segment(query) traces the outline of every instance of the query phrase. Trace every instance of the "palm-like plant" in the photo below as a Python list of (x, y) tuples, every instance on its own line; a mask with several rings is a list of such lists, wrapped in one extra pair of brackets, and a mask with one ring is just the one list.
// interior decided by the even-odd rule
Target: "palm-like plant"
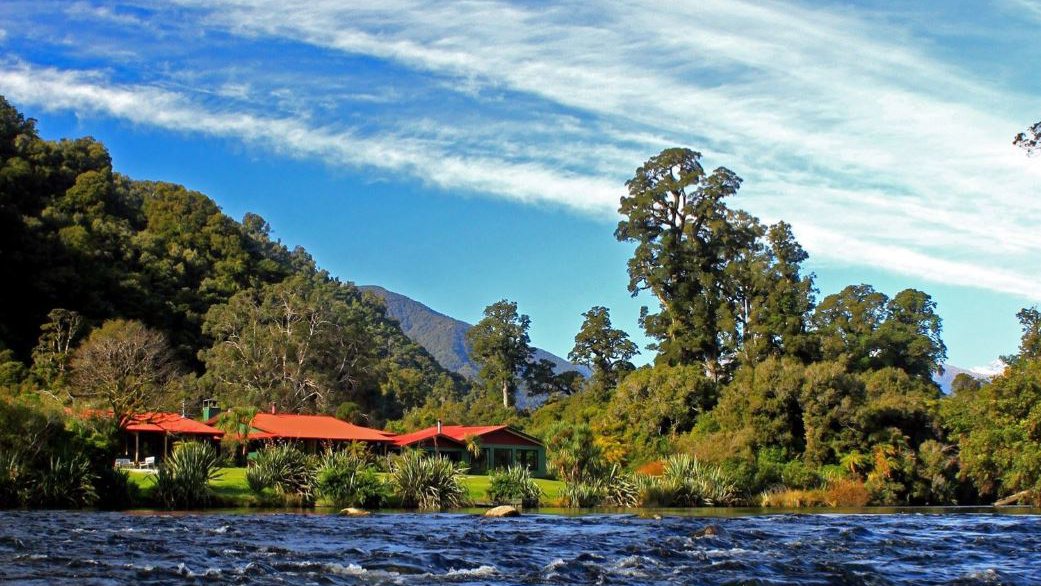
[(867, 456), (856, 450), (854, 450), (840, 457), (840, 466), (848, 471), (854, 477), (859, 477), (866, 467), (868, 462)]
[(225, 438), (232, 438), (238, 448), (241, 448), (241, 455), (244, 461), (248, 456), (248, 435), (253, 421), (259, 410), (254, 407), (234, 407), (219, 414), (215, 426), (226, 433)]

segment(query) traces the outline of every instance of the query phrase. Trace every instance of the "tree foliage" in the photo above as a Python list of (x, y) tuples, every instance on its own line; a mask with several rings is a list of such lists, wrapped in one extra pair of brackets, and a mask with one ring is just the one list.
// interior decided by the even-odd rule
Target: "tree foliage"
[(812, 306), (812, 277), (801, 275), (801, 264), (808, 256), (795, 240), (787, 223), (766, 227), (746, 212), (728, 208), (725, 201), (736, 194), (742, 181), (734, 172), (721, 167), (709, 174), (700, 164), (701, 154), (688, 149), (667, 149), (646, 162), (627, 183), (629, 194), (621, 199), (619, 211), (624, 217), (615, 233), (617, 239), (637, 244), (628, 265), (631, 294), (648, 289), (659, 302), (656, 314), (645, 308), (640, 319), (648, 335), (657, 340), (658, 360), (673, 364), (702, 364), (714, 380), (723, 380), (738, 358), (752, 362), (768, 355), (786, 354), (808, 357), (810, 346), (805, 334), (805, 316)]
[(115, 422), (122, 422), (131, 414), (153, 411), (162, 401), (166, 385), (178, 371), (165, 336), (136, 321), (110, 320), (94, 331), (74, 353), (71, 363), (69, 395), (90, 405), (108, 408)]
[(527, 315), (519, 314), (516, 303), (504, 299), (486, 307), (484, 311), (484, 318), (467, 331), (466, 338), (470, 348), (470, 356), (479, 367), (479, 378), (489, 392), (501, 393), (503, 407), (514, 405), (519, 384), (526, 378), (531, 378), (533, 352), (528, 334), (530, 319)]
[(586, 365), (592, 369), (594, 381), (606, 388), (611, 388), (616, 384), (619, 376), (634, 369), (630, 361), (639, 351), (635, 343), (631, 341), (625, 331), (613, 327), (608, 308), (601, 306), (595, 306), (583, 314), (584, 320), (580, 330), (575, 337), (575, 344), (567, 358), (574, 363)]

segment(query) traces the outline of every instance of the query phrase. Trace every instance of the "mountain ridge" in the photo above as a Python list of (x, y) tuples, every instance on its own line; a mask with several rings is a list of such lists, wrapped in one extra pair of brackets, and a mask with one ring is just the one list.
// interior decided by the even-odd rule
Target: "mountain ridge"
[[(388, 317), (396, 320), (404, 333), (416, 343), (425, 348), (444, 368), (471, 379), (476, 378), (479, 367), (469, 358), (469, 351), (465, 339), (465, 334), (473, 325), (440, 312), (412, 298), (377, 285), (358, 285), (359, 289), (382, 298), (387, 308)], [(554, 364), (555, 371), (560, 372), (575, 370), (588, 377), (589, 371), (586, 367), (573, 364), (563, 358), (542, 349), (535, 348), (534, 357), (536, 361), (544, 359), (549, 360)]]

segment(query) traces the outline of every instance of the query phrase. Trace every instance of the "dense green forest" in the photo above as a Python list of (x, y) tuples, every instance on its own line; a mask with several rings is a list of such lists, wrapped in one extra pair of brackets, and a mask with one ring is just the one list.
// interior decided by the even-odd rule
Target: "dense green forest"
[[(537, 358), (528, 338), (530, 319), (509, 299), (493, 303), (465, 338), (478, 372), (472, 381), (448, 372), (388, 318), (382, 300), (322, 271), (303, 248), (288, 249), (257, 214), (231, 220), (209, 197), (177, 185), (133, 180), (115, 172), (105, 147), (93, 139), (50, 141), (39, 138), (34, 124), (0, 97), (0, 407), (0, 506), (18, 501), (8, 490), (17, 474), (75, 478), (61, 466), (93, 467), (97, 486), (81, 486), (84, 503), (122, 481), (110, 473), (111, 439), (116, 423), (127, 413), (157, 409), (198, 411), (202, 400), (216, 397), (225, 407), (330, 414), (366, 425), (404, 431), (434, 423), (513, 424), (547, 441), (555, 471), (576, 491), (627, 482), (636, 470), (653, 475), (679, 463), (708, 466), (747, 502), (810, 504), (936, 504), (984, 502), (1041, 486), (1041, 312), (1027, 308), (1019, 314), (1025, 337), (1004, 374), (987, 383), (959, 376), (949, 397), (931, 379), (946, 359), (941, 320), (929, 294), (912, 288), (890, 295), (857, 283), (822, 298), (803, 266), (808, 257), (788, 223), (767, 224), (731, 205), (742, 180), (729, 169), (706, 170), (696, 151), (668, 148), (637, 169), (620, 204), (616, 239), (632, 246), (630, 293), (646, 292), (655, 304), (643, 310), (639, 324), (653, 340), (651, 365), (633, 367), (638, 348), (599, 305), (586, 312), (569, 359), (590, 369), (589, 378)], [(112, 414), (107, 423), (89, 424), (66, 414), (89, 406)], [(521, 410), (515, 401), (519, 388), (543, 398), (538, 407)], [(28, 504), (68, 505), (58, 488)]]

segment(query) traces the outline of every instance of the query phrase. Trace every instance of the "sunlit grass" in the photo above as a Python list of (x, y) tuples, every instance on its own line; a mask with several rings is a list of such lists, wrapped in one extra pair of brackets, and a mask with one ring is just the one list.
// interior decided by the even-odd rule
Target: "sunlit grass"
[[(211, 483), (214, 493), (221, 502), (229, 506), (249, 506), (254, 504), (246, 479), (246, 468), (242, 467), (221, 468), (219, 477)], [(492, 477), (483, 475), (466, 475), (463, 480), (469, 499), (476, 504), (487, 504), (488, 500), (487, 491)], [(543, 503), (548, 506), (555, 506), (560, 499), (564, 486), (563, 482), (544, 479), (536, 479), (536, 483), (541, 487), (545, 495)], [(155, 487), (154, 472), (132, 471), (129, 472), (130, 481), (139, 487), (146, 498), (150, 496)]]

